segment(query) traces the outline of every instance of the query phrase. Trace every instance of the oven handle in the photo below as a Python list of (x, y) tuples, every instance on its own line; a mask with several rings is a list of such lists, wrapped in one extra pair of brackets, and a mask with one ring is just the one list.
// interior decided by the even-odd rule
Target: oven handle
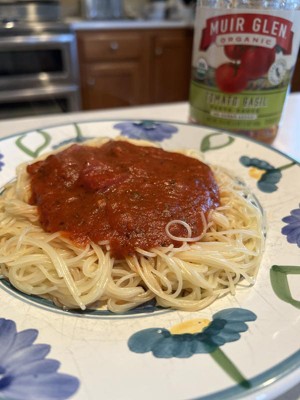
[(34, 88), (18, 90), (10, 90), (0, 91), (0, 104), (9, 101), (27, 100), (34, 99), (39, 99), (52, 98), (55, 96), (61, 95), (62, 96), (74, 93), (78, 93), (78, 85), (53, 85), (46, 88)]
[(44, 34), (36, 36), (35, 35), (31, 36), (27, 36), (23, 35), (24, 36), (0, 37), (0, 52), (3, 47), (19, 46), (18, 47), (26, 45), (51, 45), (69, 43), (74, 42), (75, 38), (74, 34), (70, 33), (71, 34)]

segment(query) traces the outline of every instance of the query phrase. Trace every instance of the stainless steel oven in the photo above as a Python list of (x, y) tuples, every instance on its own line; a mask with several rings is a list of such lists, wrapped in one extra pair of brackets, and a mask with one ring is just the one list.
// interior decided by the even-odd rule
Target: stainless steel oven
[[(0, 88), (19, 88), (37, 86), (52, 85), (72, 83), (76, 80), (77, 72), (73, 65), (76, 64), (76, 44), (74, 34), (67, 32), (54, 33), (45, 32), (41, 33), (36, 31), (31, 34), (26, 34), (19, 30), (19, 32), (9, 30), (3, 33), (0, 28)], [(8, 35), (13, 33), (13, 37)]]
[(0, 90), (0, 119), (31, 116), (76, 111), (80, 109), (79, 104), (79, 95), (77, 86), (73, 85), (59, 85), (55, 86), (49, 86), (42, 88), (27, 88), (12, 90)]
[[(7, 2), (5, 6), (6, 14), (10, 17), (4, 17), (1, 7), (4, 3), (0, 1), (0, 45), (0, 118), (8, 118), (18, 116), (47, 114), (59, 112), (76, 111), (80, 109), (79, 85), (77, 60), (76, 37), (68, 25), (57, 20), (49, 21), (49, 15), (58, 15), (53, 12), (49, 14), (49, 8), (51, 4), (57, 8), (57, 1), (21, 2), (22, 12), (17, 13), (18, 6), (15, 2), (11, 12), (7, 12)], [(48, 14), (44, 17), (28, 11), (28, 14), (32, 20), (25, 21), (20, 19), (20, 15), (25, 16), (24, 9), (32, 7), (34, 3), (40, 3), (45, 7), (47, 2)]]

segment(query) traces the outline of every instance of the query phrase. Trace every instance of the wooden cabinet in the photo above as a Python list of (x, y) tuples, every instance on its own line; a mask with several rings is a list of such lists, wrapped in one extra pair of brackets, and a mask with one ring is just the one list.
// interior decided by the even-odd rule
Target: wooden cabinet
[(300, 51), (299, 51), (297, 60), (293, 76), (291, 84), (291, 91), (294, 92), (300, 92)]
[(139, 68), (136, 62), (124, 62), (114, 65), (116, 64), (108, 62), (106, 63), (98, 63), (85, 66), (85, 72), (86, 76), (84, 84), (82, 87), (82, 96), (83, 104), (85, 109), (95, 109), (130, 105), (142, 103), (142, 95), (139, 86)]
[(151, 58), (150, 81), (150, 101), (154, 103), (174, 102), (178, 101), (187, 100), (189, 91), (191, 68), (192, 40), (193, 32), (189, 29), (170, 32), (166, 31), (161, 32), (153, 36), (151, 46)]
[(143, 51), (144, 43), (144, 38), (137, 35), (137, 32), (125, 31), (108, 32), (102, 31), (88, 31), (86, 32), (79, 32), (77, 36), (79, 57), (82, 100), (82, 105), (84, 110), (118, 107), (145, 103), (145, 96), (142, 89), (143, 77), (143, 72), (145, 68), (145, 55)]
[(82, 101), (83, 109), (88, 110), (166, 102), (187, 100), (188, 96), (190, 76), (193, 32), (191, 28), (181, 28), (179, 29), (151, 29), (103, 31), (78, 31), (77, 36), (80, 70)]

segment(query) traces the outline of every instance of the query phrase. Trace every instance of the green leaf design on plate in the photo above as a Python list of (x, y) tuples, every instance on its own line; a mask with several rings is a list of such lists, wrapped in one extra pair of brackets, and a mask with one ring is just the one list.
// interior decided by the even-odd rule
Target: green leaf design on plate
[(296, 160), (295, 162), (294, 160), (293, 162), (283, 165), (282, 166), (277, 168), (277, 170), (278, 170), (282, 171), (291, 167), (297, 164)]
[(200, 150), (203, 152), (220, 149), (226, 147), (230, 145), (234, 142), (234, 138), (230, 136), (226, 136), (226, 135), (222, 133), (218, 133), (214, 132), (204, 137), (201, 143)]
[(287, 277), (290, 275), (300, 275), (300, 266), (285, 266), (273, 265), (270, 271), (270, 278), (272, 287), (276, 295), (282, 300), (299, 309), (300, 309), (300, 301), (293, 299), (290, 289)]
[(84, 138), (82, 131), (80, 127), (77, 123), (74, 123), (74, 125), (76, 133), (76, 140), (77, 142), (81, 142), (85, 139)]
[(16, 144), (19, 148), (22, 151), (31, 157), (35, 158), (47, 147), (51, 140), (51, 136), (46, 132), (41, 130), (38, 130), (35, 132), (42, 136), (44, 142), (34, 149), (31, 148), (27, 146), (23, 143), (23, 141), (26, 136), (26, 135), (21, 136), (16, 140)]
[(238, 384), (245, 388), (250, 388), (251, 386), (250, 382), (248, 381), (234, 364), (219, 347), (214, 352), (210, 353), (210, 354), (214, 360), (223, 370), (225, 372)]

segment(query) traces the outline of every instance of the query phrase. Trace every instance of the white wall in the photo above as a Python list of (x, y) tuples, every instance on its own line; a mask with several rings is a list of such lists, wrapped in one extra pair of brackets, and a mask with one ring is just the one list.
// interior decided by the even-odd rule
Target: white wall
[[(149, 0), (123, 0), (125, 9), (126, 15), (130, 16), (135, 17), (141, 16), (141, 14), (145, 6)], [(81, 0), (61, 0), (63, 18), (64, 17), (75, 17), (80, 16), (80, 4)]]
[(80, 15), (80, 0), (60, 0), (62, 8), (62, 11), (63, 17), (67, 17), (78, 16)]

